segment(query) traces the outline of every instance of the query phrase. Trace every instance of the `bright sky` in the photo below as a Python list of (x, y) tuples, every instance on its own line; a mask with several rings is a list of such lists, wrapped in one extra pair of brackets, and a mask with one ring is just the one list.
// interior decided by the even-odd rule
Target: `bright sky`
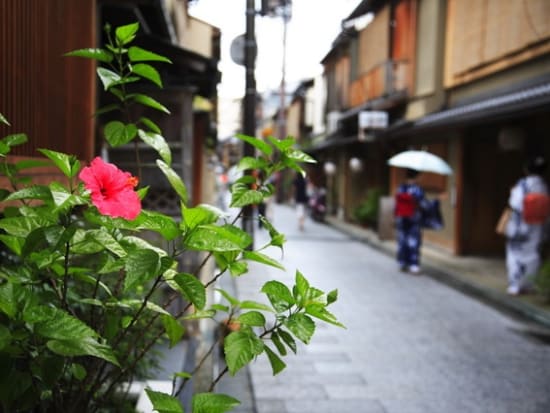
[[(349, 15), (361, 0), (292, 0), (292, 18), (287, 27), (286, 82), (290, 84), (313, 77), (323, 71), (320, 62), (329, 51), (332, 43), (341, 30), (341, 21)], [(222, 99), (238, 98), (244, 96), (245, 74), (244, 68), (234, 63), (230, 56), (230, 44), (235, 37), (244, 33), (246, 29), (245, 14), (246, 0), (199, 0), (188, 9), (190, 14), (219, 28), (222, 34), (221, 57), (219, 68), (222, 73), (222, 82), (218, 88), (218, 96)], [(283, 22), (281, 17), (262, 17), (258, 15), (255, 20), (258, 55), (256, 63), (256, 75), (257, 91), (262, 92), (273, 89), (278, 90), (281, 82), (283, 47)], [(261, 1), (256, 1), (258, 9)]]

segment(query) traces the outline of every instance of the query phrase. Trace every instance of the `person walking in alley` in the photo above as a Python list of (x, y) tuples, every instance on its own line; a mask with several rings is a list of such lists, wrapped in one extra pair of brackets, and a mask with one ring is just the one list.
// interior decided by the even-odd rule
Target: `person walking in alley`
[(422, 239), (422, 216), (421, 212), (422, 208), (429, 209), (429, 202), (425, 197), (424, 191), (417, 182), (419, 171), (412, 169), (406, 169), (406, 181), (400, 185), (395, 196), (396, 200), (394, 213), (396, 221), (397, 237), (397, 258), (401, 271), (409, 271), (414, 274), (420, 273), (420, 250)]
[(307, 181), (305, 177), (300, 173), (296, 171), (293, 183), (293, 192), (296, 210), (298, 218), (298, 226), (300, 231), (303, 231), (305, 229), (306, 207), (308, 202), (307, 187)]
[(511, 295), (518, 295), (530, 288), (530, 277), (536, 274), (541, 264), (540, 248), (545, 238), (545, 230), (548, 211), (548, 204), (541, 218), (534, 219), (529, 216), (531, 208), (528, 199), (533, 199), (532, 194), (542, 194), (542, 199), (547, 198), (548, 192), (548, 187), (542, 176), (547, 166), (546, 160), (541, 156), (537, 156), (528, 160), (525, 166), (525, 176), (519, 180), (511, 189), (508, 204), (512, 211), (511, 216), (506, 226), (506, 262), (508, 277), (508, 284), (507, 293)]

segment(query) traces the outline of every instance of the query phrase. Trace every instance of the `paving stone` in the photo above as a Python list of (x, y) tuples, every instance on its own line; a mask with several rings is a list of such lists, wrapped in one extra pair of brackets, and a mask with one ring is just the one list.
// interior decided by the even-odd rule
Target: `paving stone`
[[(252, 413), (348, 413), (550, 413), (550, 377), (547, 370), (550, 365), (550, 346), (526, 336), (524, 323), (508, 316), (427, 276), (411, 276), (399, 272), (393, 258), (352, 239), (328, 226), (307, 222), (305, 234), (296, 230), (296, 219), (291, 208), (275, 207), (275, 225), (289, 239), (282, 257), (279, 251), (264, 251), (280, 261), (287, 269), (287, 273), (250, 262), (251, 275), (235, 279), (237, 293), (240, 299), (253, 299), (266, 302), (259, 290), (267, 280), (277, 279), (292, 285), (297, 267), (313, 286), (328, 291), (338, 287), (339, 299), (329, 308), (347, 328), (342, 329), (319, 321), (310, 345), (299, 344), (298, 356), (284, 358), (289, 367), (278, 376), (272, 377), (270, 364), (263, 357), (250, 366), (257, 411)], [(266, 231), (256, 232), (256, 242), (261, 246), (268, 241)]]

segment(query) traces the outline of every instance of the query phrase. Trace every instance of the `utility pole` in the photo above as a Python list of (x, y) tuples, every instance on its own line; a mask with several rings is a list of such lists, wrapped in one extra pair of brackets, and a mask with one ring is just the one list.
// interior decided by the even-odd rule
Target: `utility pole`
[(280, 0), (281, 12), (283, 23), (283, 42), (282, 63), (281, 72), (280, 95), (280, 106), (278, 114), (278, 136), (281, 140), (286, 138), (286, 112), (285, 114), (286, 106), (286, 65), (287, 33), (287, 26), (290, 19), (290, 0)]
[[(256, 121), (255, 117), (256, 105), (256, 91), (255, 68), (256, 49), (255, 28), (255, 17), (256, 13), (255, 6), (255, 0), (247, 0), (246, 5), (246, 21), (245, 44), (245, 72), (246, 76), (245, 81), (244, 111), (243, 122), (243, 134), (251, 136), (256, 136)], [(242, 229), (248, 233), (253, 238), (254, 231), (253, 220), (253, 205), (248, 205), (243, 208), (242, 213)], [(253, 157), (255, 154), (254, 147), (246, 142), (243, 142), (243, 155)], [(251, 174), (251, 171), (246, 172)]]

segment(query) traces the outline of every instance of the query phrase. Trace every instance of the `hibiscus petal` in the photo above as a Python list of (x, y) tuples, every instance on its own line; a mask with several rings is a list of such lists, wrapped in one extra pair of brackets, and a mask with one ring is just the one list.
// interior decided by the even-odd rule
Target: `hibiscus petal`
[(90, 190), (92, 203), (96, 206), (101, 214), (116, 217), (120, 217), (131, 220), (135, 219), (141, 211), (141, 202), (138, 195), (133, 189), (134, 183), (137, 183), (137, 179), (132, 177), (131, 173), (122, 171), (112, 164), (104, 162), (99, 156), (92, 160), (90, 166), (83, 168), (78, 177), (84, 182), (86, 188)]

